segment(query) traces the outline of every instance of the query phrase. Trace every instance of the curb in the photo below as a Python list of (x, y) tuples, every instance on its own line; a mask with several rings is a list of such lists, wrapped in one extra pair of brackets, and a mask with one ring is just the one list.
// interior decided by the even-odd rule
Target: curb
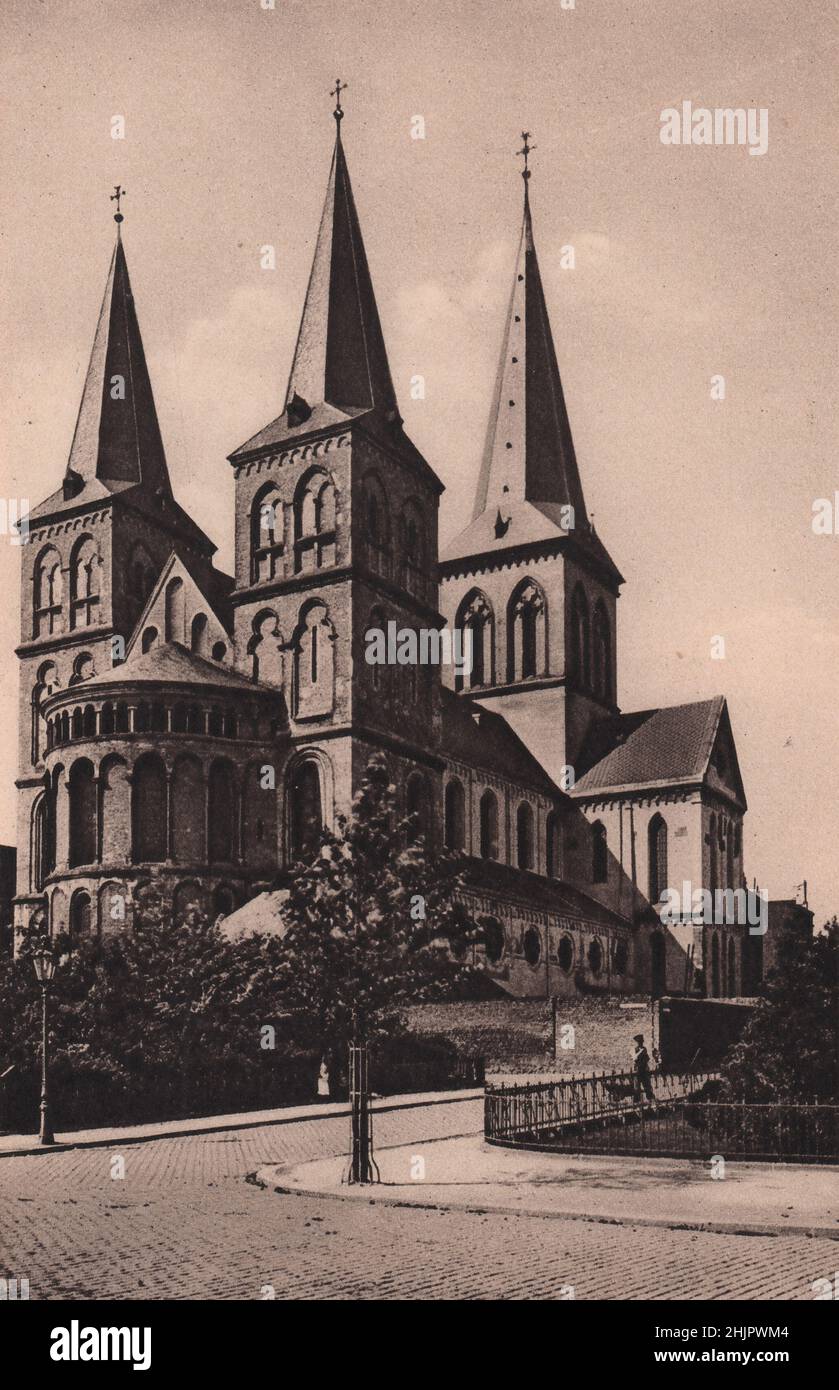
[[(274, 1112), (275, 1118), (245, 1119), (189, 1128), (178, 1128), (147, 1134), (122, 1135), (113, 1133), (107, 1138), (96, 1138), (57, 1140), (53, 1145), (43, 1146), (34, 1141), (31, 1146), (11, 1149), (0, 1148), (0, 1159), (18, 1157), (47, 1155), (76, 1149), (121, 1147), (165, 1139), (174, 1139), (282, 1125), (349, 1117), (351, 1112), (348, 1104), (320, 1108), (313, 1103), (310, 1113), (278, 1114)], [(483, 1099), (483, 1089), (458, 1092), (427, 1093), (420, 1099), (403, 1098), (380, 1104), (373, 1103), (373, 1112), (377, 1114), (448, 1104), (454, 1104)]]
[(490, 1201), (482, 1204), (434, 1201), (423, 1202), (388, 1196), (351, 1195), (349, 1191), (282, 1186), (272, 1178), (263, 1178), (264, 1168), (247, 1175), (245, 1180), (253, 1186), (282, 1195), (352, 1202), (362, 1201), (367, 1205), (385, 1205), (407, 1209), (442, 1211), (456, 1211), (479, 1215), (489, 1213), (522, 1218), (574, 1221), (613, 1226), (647, 1227), (712, 1234), (773, 1237), (795, 1236), (839, 1241), (839, 1229), (802, 1225), (779, 1226), (768, 1223), (754, 1223), (739, 1221), (693, 1221), (662, 1217), (599, 1215), (551, 1210), (529, 1210)]

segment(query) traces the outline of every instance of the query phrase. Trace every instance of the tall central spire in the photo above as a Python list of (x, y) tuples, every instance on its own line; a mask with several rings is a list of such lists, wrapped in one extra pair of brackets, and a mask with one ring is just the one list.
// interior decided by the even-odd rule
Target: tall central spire
[(585, 504), (555, 352), (534, 241), (529, 196), (529, 156), (534, 146), (529, 145), (529, 132), (523, 132), (524, 211), (515, 274), (474, 512), (475, 519), (490, 507), (503, 509), (519, 501), (573, 507), (575, 527), (587, 524)]
[(380, 408), (388, 415), (395, 416), (399, 413), (341, 137), (342, 107), (340, 97), (346, 86), (336, 81), (336, 138), (325, 202), (284, 407), (293, 414), (325, 403), (343, 411), (354, 412)]

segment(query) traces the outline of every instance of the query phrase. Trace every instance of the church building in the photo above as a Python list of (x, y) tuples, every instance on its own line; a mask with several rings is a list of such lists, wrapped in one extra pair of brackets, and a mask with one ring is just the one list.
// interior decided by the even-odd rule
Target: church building
[[(753, 993), (760, 975), (759, 953), (746, 927), (663, 923), (657, 910), (668, 885), (735, 890), (744, 884), (742, 821), (746, 803), (725, 699), (626, 713), (619, 710), (616, 629), (621, 574), (588, 516), (535, 248), (525, 141), (523, 221), (473, 516), (441, 557), (437, 550), (440, 479), (403, 429), (346, 160), (338, 101), (332, 166), (286, 394), (280, 414), (228, 456), (235, 475), (235, 576), (215, 568), (215, 546), (174, 498), (122, 240), (121, 215), (66, 472), (58, 489), (30, 513), (22, 559), (17, 930), (32, 922), (79, 937), (129, 928), (136, 895), (151, 881), (162, 886), (178, 915), (194, 902), (238, 931), (261, 919), (274, 877), (315, 845), (320, 827), (348, 809), (372, 753), (385, 754), (403, 813), (413, 812), (430, 843), (465, 852), (470, 863), (470, 904), (486, 935), (476, 954), (498, 986), (520, 998), (593, 992), (732, 995)], [(471, 635), (472, 669), (366, 662), (366, 633), (392, 624), (418, 633), (448, 626)]]

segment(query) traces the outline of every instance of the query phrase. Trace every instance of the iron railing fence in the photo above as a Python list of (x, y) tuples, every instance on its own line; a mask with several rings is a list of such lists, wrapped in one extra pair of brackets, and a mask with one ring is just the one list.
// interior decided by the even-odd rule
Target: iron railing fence
[(651, 1077), (653, 1101), (640, 1091), (631, 1073), (510, 1087), (487, 1087), (485, 1094), (485, 1139), (494, 1144), (561, 1152), (670, 1157), (692, 1157), (823, 1163), (839, 1162), (839, 1105), (824, 1103), (778, 1103), (724, 1102), (702, 1095), (705, 1083), (715, 1079), (712, 1073)]
[[(638, 1077), (632, 1072), (603, 1073), (521, 1085), (490, 1085), (485, 1088), (485, 1134), (488, 1139), (502, 1139), (515, 1136), (520, 1131), (536, 1133), (563, 1125), (636, 1110), (645, 1094)], [(653, 1072), (649, 1079), (652, 1096), (658, 1105), (668, 1105), (700, 1092), (705, 1084), (716, 1079), (716, 1072), (677, 1074)]]

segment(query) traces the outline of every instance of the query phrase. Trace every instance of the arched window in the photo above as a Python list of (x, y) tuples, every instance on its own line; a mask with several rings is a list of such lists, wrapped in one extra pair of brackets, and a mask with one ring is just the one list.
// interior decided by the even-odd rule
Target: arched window
[(190, 756), (183, 756), (176, 761), (172, 775), (171, 799), (172, 813), (172, 858), (179, 864), (203, 864), (206, 860), (205, 819), (205, 787), (201, 766), (197, 759)]
[(190, 627), (190, 648), (196, 654), (203, 657), (207, 655), (208, 616), (202, 612), (195, 615), (192, 620)]
[(589, 944), (587, 955), (588, 963), (592, 974), (596, 977), (602, 973), (604, 958), (602, 944), (596, 937)]
[(400, 579), (404, 588), (416, 594), (423, 595), (426, 583), (424, 527), (420, 510), (416, 503), (410, 501), (405, 507), (399, 521), (399, 551)]
[(253, 620), (253, 635), (249, 644), (249, 651), (252, 656), (253, 664), (252, 670), (253, 678), (263, 683), (279, 687), (283, 686), (283, 668), (282, 637), (277, 616), (272, 610), (263, 610)]
[(525, 579), (517, 586), (511, 598), (508, 613), (508, 680), (513, 681), (544, 675), (547, 668), (546, 649), (546, 601), (542, 589), (531, 579)]
[(96, 785), (93, 766), (87, 759), (79, 759), (72, 766), (69, 777), (69, 866), (73, 867), (95, 863), (97, 854), (97, 820)]
[[(371, 690), (377, 694), (385, 690), (389, 684), (388, 678), (392, 669), (387, 665), (386, 661), (364, 662), (369, 668)], [(381, 608), (375, 607), (369, 613), (367, 633), (375, 632), (385, 635), (387, 631), (387, 620), (384, 612)], [(365, 653), (368, 648), (367, 638), (365, 634)]]
[(257, 493), (252, 506), (251, 517), (251, 583), (258, 583), (273, 579), (282, 574), (282, 558), (284, 550), (284, 516), (282, 499), (276, 484), (269, 483)]
[(605, 700), (611, 700), (612, 693), (611, 627), (604, 602), (599, 599), (595, 608), (593, 627), (594, 671), (594, 692)]
[(33, 807), (32, 840), (32, 887), (39, 892), (43, 889), (46, 878), (52, 869), (50, 850), (50, 820), (49, 793), (45, 791), (38, 798)]
[(713, 997), (720, 997), (720, 949), (718, 936), (715, 932), (712, 938), (711, 953), (711, 993)]
[(33, 689), (31, 709), (31, 760), (34, 765), (40, 761), (44, 750), (46, 733), (42, 710), (43, 703), (59, 686), (57, 667), (53, 662), (44, 662), (38, 670), (36, 683)]
[(615, 975), (622, 976), (626, 973), (628, 966), (629, 954), (627, 942), (621, 939), (614, 941), (612, 949), (612, 968)]
[(547, 877), (552, 878), (560, 878), (562, 873), (561, 858), (561, 846), (560, 821), (558, 813), (552, 810), (548, 814), (546, 821), (546, 861)]
[(574, 961), (574, 943), (572, 938), (568, 935), (564, 935), (560, 941), (558, 951), (558, 962), (560, 967), (565, 974), (570, 974)]
[(150, 651), (158, 644), (159, 638), (158, 629), (152, 625), (144, 628), (141, 637), (141, 650), (144, 654)]
[(531, 967), (535, 967), (540, 962), (542, 951), (542, 943), (540, 934), (533, 926), (525, 931), (522, 943), (524, 958)]
[(458, 690), (494, 684), (494, 651), (495, 627), (493, 610), (484, 594), (477, 590), (466, 596), (458, 611), (455, 627), (464, 633), (464, 643), (469, 642), (471, 649), (471, 670), (456, 673), (456, 686)]
[(581, 584), (577, 584), (573, 593), (571, 611), (571, 665), (573, 677), (577, 685), (584, 690), (590, 687), (590, 640), (589, 611), (585, 593)]
[(452, 778), (447, 782), (445, 792), (445, 843), (447, 848), (454, 851), (463, 851), (465, 847), (465, 795), (462, 783), (456, 778)]
[(167, 642), (175, 641), (181, 644), (185, 643), (185, 598), (182, 578), (175, 576), (167, 583), (165, 593), (165, 630)]
[(733, 997), (737, 994), (736, 971), (736, 951), (734, 937), (729, 937), (728, 948), (727, 993), (729, 997)]
[(69, 682), (70, 687), (77, 685), (93, 676), (95, 672), (93, 657), (87, 652), (82, 652), (75, 657)]
[(499, 920), (494, 917), (481, 917), (477, 922), (482, 931), (486, 957), (489, 963), (496, 964), (500, 961), (504, 951), (505, 943), (505, 935), (503, 927)]
[(523, 802), (518, 805), (516, 822), (517, 836), (517, 862), (520, 869), (531, 870), (534, 866), (534, 851), (533, 810), (529, 803)]
[(592, 883), (606, 883), (608, 879), (608, 852), (606, 827), (598, 821), (591, 826), (592, 844)]
[(99, 772), (100, 798), (100, 832), (99, 859), (109, 863), (123, 865), (130, 862), (132, 849), (131, 840), (131, 784), (128, 777), (128, 769), (123, 759), (115, 754), (103, 760)]
[(718, 874), (717, 827), (717, 819), (716, 814), (712, 812), (710, 816), (709, 825), (709, 887), (712, 892), (718, 887)]
[(238, 801), (232, 765), (222, 760), (216, 760), (211, 764), (208, 780), (208, 805), (209, 859), (211, 863), (233, 863), (236, 857), (238, 814)]
[(96, 543), (88, 536), (78, 541), (72, 552), (70, 572), (71, 584), (71, 598), (70, 611), (72, 629), (87, 626), (94, 622), (100, 599), (101, 563)]
[(92, 924), (92, 908), (90, 894), (84, 890), (78, 890), (73, 895), (70, 906), (70, 934), (74, 940), (83, 940), (91, 936)]
[(132, 787), (132, 856), (135, 863), (162, 862), (167, 858), (167, 804), (166, 771), (162, 759), (154, 754), (146, 754), (137, 761), (133, 770)]
[(310, 758), (297, 763), (292, 770), (288, 793), (290, 840), (289, 846), (290, 860), (295, 862), (312, 857), (319, 845), (323, 819), (320, 772), (316, 762)]
[(145, 603), (152, 591), (159, 568), (142, 542), (138, 542), (133, 549), (127, 570), (127, 590), (135, 600), (141, 605)]
[(302, 477), (294, 499), (295, 537), (295, 569), (299, 572), (335, 564), (336, 497), (334, 483), (320, 470)]
[(34, 571), (34, 611), (33, 634), (36, 637), (58, 633), (63, 630), (62, 613), (63, 586), (61, 564), (61, 558), (56, 548), (50, 547), (41, 554), (36, 563)]
[(481, 798), (480, 805), (480, 854), (482, 858), (496, 860), (499, 856), (498, 829), (498, 811), (497, 798), (492, 790), (486, 789)]
[(229, 916), (236, 908), (236, 898), (233, 890), (229, 885), (219, 884), (213, 892), (213, 916), (215, 920)]
[(428, 842), (430, 827), (430, 798), (427, 780), (422, 773), (416, 772), (409, 776), (406, 786), (406, 814), (413, 820), (408, 832), (409, 841), (415, 841), (422, 837)]
[(368, 563), (380, 573), (389, 574), (390, 530), (386, 495), (378, 478), (371, 474), (364, 479), (362, 511), (364, 540)]
[(294, 705), (296, 718), (308, 718), (331, 714), (334, 698), (334, 631), (323, 602), (315, 601), (305, 606), (293, 641), (294, 655)]
[(648, 891), (649, 901), (653, 904), (659, 903), (663, 897), (668, 886), (668, 835), (666, 822), (660, 814), (656, 814), (651, 819), (648, 826)]

